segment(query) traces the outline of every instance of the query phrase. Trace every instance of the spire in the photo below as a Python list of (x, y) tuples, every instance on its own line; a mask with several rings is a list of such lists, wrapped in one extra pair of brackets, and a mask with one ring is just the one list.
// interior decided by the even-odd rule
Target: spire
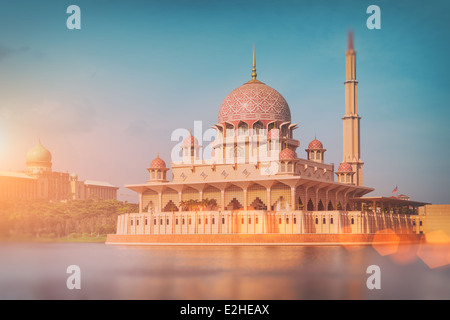
[(348, 31), (348, 50), (354, 50), (353, 41), (353, 31), (349, 30), (351, 31)]
[(257, 81), (256, 80), (257, 75), (256, 70), (255, 53), (255, 47), (253, 44), (253, 62), (252, 75), (251, 73), (252, 79), (253, 81)]

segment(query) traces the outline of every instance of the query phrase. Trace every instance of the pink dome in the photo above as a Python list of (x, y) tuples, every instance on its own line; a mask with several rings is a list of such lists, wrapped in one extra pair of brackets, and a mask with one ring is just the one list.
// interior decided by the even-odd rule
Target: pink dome
[(339, 165), (338, 172), (353, 172), (353, 170), (350, 164), (346, 162), (344, 162)]
[(291, 121), (291, 116), (289, 107), (286, 101), (281, 94), (274, 89), (257, 80), (248, 82), (232, 91), (224, 100), (220, 108), (218, 119), (219, 123), (243, 120), (262, 120), (279, 121), (283, 122), (287, 121)]
[(159, 155), (158, 154), (157, 158), (156, 158), (151, 162), (150, 167), (151, 168), (166, 168), (166, 164), (160, 157), (159, 159)]
[(189, 146), (198, 145), (198, 141), (191, 133), (186, 139), (185, 137), (184, 144), (185, 146)]
[(319, 140), (315, 139), (309, 143), (308, 148), (309, 149), (323, 149), (323, 145)]
[(292, 160), (297, 159), (297, 153), (292, 150), (288, 148), (286, 148), (280, 152), (279, 157), (280, 160)]

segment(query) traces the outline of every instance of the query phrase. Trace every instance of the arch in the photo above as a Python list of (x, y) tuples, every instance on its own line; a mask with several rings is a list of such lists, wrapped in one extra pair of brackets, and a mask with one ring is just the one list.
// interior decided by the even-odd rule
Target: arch
[[(149, 189), (143, 192), (142, 201), (145, 207), (143, 209), (145, 208), (153, 210), (153, 212), (158, 211), (158, 206), (159, 200), (158, 193), (152, 190)], [(152, 205), (149, 204), (151, 203)]]
[[(162, 192), (162, 201), (161, 205), (163, 209), (162, 210), (162, 211), (166, 211), (167, 204), (170, 202), (174, 203), (172, 204), (177, 204), (179, 201), (179, 196), (178, 192), (173, 189), (169, 188), (168, 188)], [(167, 211), (171, 211), (173, 210), (169, 210)]]
[(351, 211), (351, 209), (349, 203), (347, 203), (346, 208), (347, 211)]
[(331, 199), (328, 204), (328, 210), (334, 210), (333, 205), (331, 201)]
[(342, 206), (340, 201), (339, 201), (336, 206), (337, 211), (338, 210), (342, 210)]
[(217, 130), (217, 137), (218, 139), (222, 139), (223, 137), (224, 132), (224, 128), (221, 126), (216, 126)]
[(243, 148), (239, 146), (236, 146), (230, 150), (230, 154), (229, 157), (232, 158), (240, 158), (245, 156)]
[(178, 206), (171, 200), (170, 199), (164, 207), (162, 211), (166, 212), (177, 211), (178, 211)]
[(298, 196), (298, 199), (297, 204), (298, 210), (303, 210), (304, 206), (300, 196)]
[(231, 123), (226, 123), (226, 135), (227, 137), (231, 137), (235, 135), (235, 129), (234, 125), (230, 124)]
[(314, 204), (312, 200), (310, 199), (312, 198), (310, 198), (307, 205), (307, 210), (310, 211), (314, 211)]
[(250, 205), (249, 207), (254, 210), (267, 210), (267, 207), (263, 201), (258, 197), (256, 197)]
[(240, 121), (238, 124), (238, 136), (248, 135), (248, 131), (249, 127), (247, 123), (243, 121)]
[(291, 172), (295, 171), (293, 170), (294, 166), (293, 168), (293, 164), (290, 160), (287, 164), (287, 172)]
[(260, 121), (258, 121), (253, 124), (253, 134), (255, 135), (259, 135), (264, 133), (263, 130), (264, 130), (264, 126), (262, 122)]
[(324, 206), (321, 199), (320, 201), (319, 199), (318, 207), (318, 211), (324, 211)]
[[(247, 191), (247, 196), (249, 207), (251, 207), (256, 210), (267, 210), (267, 189), (263, 186), (258, 184), (254, 184), (248, 188)], [(259, 209), (257, 208), (261, 208), (264, 207), (264, 209)]]
[(283, 137), (287, 137), (289, 132), (288, 128), (287, 127), (288, 124), (284, 124), (286, 125), (282, 125), (281, 128), (281, 136)]
[(242, 204), (235, 198), (233, 198), (228, 204), (225, 209), (228, 210), (238, 210), (243, 208)]
[(182, 198), (181, 196), (182, 201), (196, 200), (200, 200), (200, 197), (199, 192), (195, 189), (189, 186), (187, 186), (182, 192)]
[[(287, 210), (289, 209), (289, 205), (291, 200), (291, 190), (289, 186), (280, 182), (276, 183), (273, 187), (272, 185), (271, 192), (270, 210), (276, 210), (275, 207), (284, 208)], [(281, 209), (279, 210), (283, 210), (285, 209)]]
[[(244, 202), (244, 194), (242, 189), (238, 186), (234, 185), (231, 185), (225, 189), (225, 195), (224, 203), (227, 208), (230, 203), (231, 203), (234, 198), (238, 203), (243, 204)], [(243, 207), (242, 204), (241, 207)]]
[(203, 191), (203, 199), (215, 200), (218, 208), (222, 207), (221, 206), (221, 191), (217, 188), (211, 185), (208, 185)]

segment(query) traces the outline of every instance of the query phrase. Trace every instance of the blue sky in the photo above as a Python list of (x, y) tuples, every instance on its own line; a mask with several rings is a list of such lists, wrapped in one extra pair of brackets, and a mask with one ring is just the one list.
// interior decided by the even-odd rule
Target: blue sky
[[(179, 128), (192, 129), (194, 121), (202, 121), (205, 129), (216, 122), (220, 104), (229, 92), (250, 79), (252, 44), (256, 46), (258, 79), (279, 91), (289, 103), (293, 122), (300, 124), (294, 135), (302, 142), (298, 154), (305, 158), (304, 150), (316, 133), (326, 149), (326, 162), (338, 164), (342, 161), (342, 118), (344, 111), (345, 50), (348, 30), (354, 30), (357, 55), (358, 100), (361, 123), (362, 159), (364, 163), (364, 185), (376, 188), (372, 195), (390, 195), (395, 186), (416, 200), (437, 203), (449, 203), (450, 177), (447, 163), (449, 158), (449, 94), (450, 5), (447, 1), (269, 1), (8, 1), (0, 0), (0, 170), (24, 170), (26, 152), (41, 138), (42, 143), (53, 153), (53, 169), (78, 173), (81, 179), (104, 180), (119, 186), (147, 181), (147, 167), (158, 152), (168, 163), (174, 142), (170, 141), (171, 132)], [(377, 4), (381, 10), (381, 30), (369, 30), (366, 26), (367, 6)], [(81, 30), (68, 30), (66, 7), (76, 3), (81, 9)], [(120, 188), (121, 199), (134, 199), (132, 191)]]

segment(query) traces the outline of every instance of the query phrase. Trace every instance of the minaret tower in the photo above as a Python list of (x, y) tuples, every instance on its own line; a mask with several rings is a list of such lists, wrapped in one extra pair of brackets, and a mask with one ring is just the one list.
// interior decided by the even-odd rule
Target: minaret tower
[(361, 186), (363, 185), (363, 163), (360, 158), (360, 118), (358, 114), (357, 95), (357, 86), (358, 82), (356, 79), (356, 53), (353, 46), (353, 33), (349, 31), (348, 38), (348, 48), (345, 54), (346, 56), (346, 70), (345, 93), (345, 114), (343, 118), (343, 162), (346, 162), (350, 164), (355, 174), (353, 181), (354, 184)]

